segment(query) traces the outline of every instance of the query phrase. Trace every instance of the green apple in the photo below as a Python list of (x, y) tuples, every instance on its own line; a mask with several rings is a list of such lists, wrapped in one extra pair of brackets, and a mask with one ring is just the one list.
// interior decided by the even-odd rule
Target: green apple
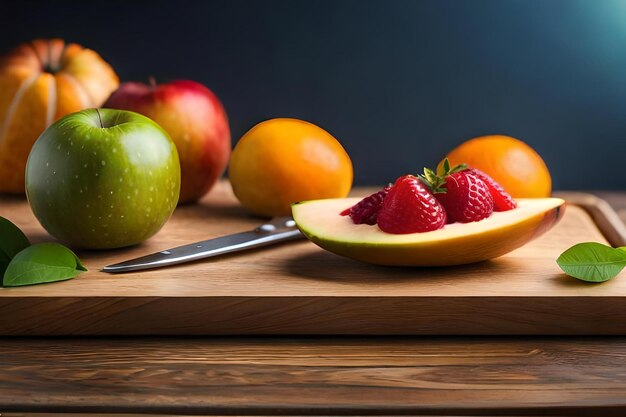
[(164, 225), (177, 205), (180, 186), (180, 166), (176, 147), (166, 132), (151, 119), (134, 112), (108, 109), (88, 109), (65, 116), (46, 129), (35, 143), (28, 158), (26, 170), (26, 192), (32, 210), (43, 227), (54, 237), (76, 247), (90, 249), (119, 248), (139, 243), (153, 235)]

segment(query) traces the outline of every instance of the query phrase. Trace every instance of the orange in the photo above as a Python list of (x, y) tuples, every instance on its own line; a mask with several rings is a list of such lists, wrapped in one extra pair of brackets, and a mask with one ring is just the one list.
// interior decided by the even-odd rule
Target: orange
[(243, 206), (255, 214), (263, 216), (281, 216), (290, 215), (291, 211), (290, 205), (295, 202), (316, 199), (345, 197), (350, 191), (353, 179), (353, 168), (350, 158), (339, 142), (325, 130), (311, 123), (296, 119), (278, 118), (265, 121), (256, 125), (245, 134), (236, 145), (230, 158), (229, 177), (234, 193)]
[(463, 162), (488, 174), (504, 188), (513, 198), (538, 198), (549, 197), (551, 193), (551, 177), (547, 167), (543, 160), (535, 150), (520, 140), (508, 136), (498, 135), (491, 135), (476, 138), (466, 141), (451, 151), (447, 156), (452, 167)]

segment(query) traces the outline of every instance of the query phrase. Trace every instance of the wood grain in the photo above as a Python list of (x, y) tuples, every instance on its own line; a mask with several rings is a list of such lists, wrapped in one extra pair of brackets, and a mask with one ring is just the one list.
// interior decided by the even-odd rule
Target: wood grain
[[(71, 281), (27, 287), (0, 289), (0, 335), (198, 335), (349, 334), (382, 335), (595, 334), (626, 334), (626, 279), (615, 279), (601, 285), (591, 285), (565, 277), (554, 261), (564, 249), (582, 240), (606, 242), (586, 211), (570, 204), (561, 223), (545, 236), (506, 256), (490, 261), (466, 266), (445, 268), (405, 268), (377, 267), (342, 258), (324, 251), (307, 241), (300, 241), (246, 253), (162, 269), (122, 275), (110, 275), (98, 271), (102, 266), (185, 243), (249, 229), (259, 224), (260, 219), (248, 216), (236, 202), (227, 184), (223, 183), (198, 205), (181, 207), (160, 233), (142, 245), (123, 250), (80, 253), (90, 271)], [(24, 200), (1, 197), (0, 214), (18, 224), (34, 242), (51, 239), (36, 222)]]
[(563, 199), (584, 209), (591, 217), (595, 224), (603, 234), (609, 243), (614, 247), (626, 246), (626, 228), (625, 219), (626, 211), (623, 211), (620, 219), (620, 212), (614, 209), (609, 202), (593, 194), (580, 192), (558, 192), (555, 196)]
[(394, 338), (361, 339), (349, 338), (327, 339), (310, 338), (290, 339), (118, 339), (109, 340), (95, 339), (7, 339), (0, 346), (0, 410), (10, 412), (107, 412), (227, 415), (353, 415), (409, 414), (416, 415), (624, 415), (626, 411), (626, 342), (623, 338), (575, 339), (456, 338), (452, 339)]

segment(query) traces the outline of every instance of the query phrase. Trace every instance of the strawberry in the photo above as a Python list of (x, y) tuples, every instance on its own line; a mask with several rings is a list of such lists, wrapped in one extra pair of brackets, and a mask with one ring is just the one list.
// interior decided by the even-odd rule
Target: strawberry
[(446, 214), (444, 209), (417, 177), (410, 175), (406, 175), (397, 179), (389, 191), (378, 214), (377, 223), (381, 230), (388, 233), (403, 234), (421, 232), (426, 232), (442, 228), (446, 223)]
[(436, 198), (446, 210), (449, 221), (454, 222), (468, 223), (485, 219), (493, 213), (494, 201), (486, 183), (468, 170), (465, 164), (459, 165), (451, 169), (447, 158), (443, 166), (443, 171), (438, 175), (428, 168), (424, 168), (424, 175), (420, 176), (421, 180), (430, 187)]
[(383, 204), (383, 202), (388, 193), (391, 188), (391, 184), (381, 190), (361, 200), (353, 206), (341, 212), (340, 215), (345, 216), (350, 216), (354, 224), (365, 224), (372, 225), (376, 224), (378, 214)]
[(511, 210), (517, 207), (517, 203), (504, 189), (504, 188), (491, 177), (485, 173), (475, 168), (471, 168), (467, 171), (469, 172), (482, 180), (487, 186), (494, 201), (494, 211), (499, 212)]

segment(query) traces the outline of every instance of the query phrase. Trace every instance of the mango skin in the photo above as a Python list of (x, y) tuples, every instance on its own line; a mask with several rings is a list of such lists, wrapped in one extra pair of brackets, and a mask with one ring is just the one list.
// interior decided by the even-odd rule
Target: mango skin
[(73, 247), (88, 249), (112, 249), (137, 244), (154, 235), (167, 221), (177, 205), (180, 186), (180, 167), (176, 147), (166, 132), (149, 118), (132, 112), (106, 109), (99, 109), (105, 128), (101, 127), (96, 109), (88, 109), (64, 117), (46, 129), (36, 142), (29, 156), (26, 169), (26, 190), (29, 203), (37, 219), (51, 235)]
[[(549, 230), (562, 218), (566, 205), (562, 200), (556, 206), (521, 219), (514, 223), (476, 233), (464, 235), (462, 231), (463, 225), (459, 226), (460, 233), (452, 238), (428, 240), (421, 239), (414, 242), (393, 243), (341, 240), (332, 239), (316, 233), (301, 223), (296, 203), (293, 207), (294, 218), (299, 228), (306, 237), (321, 248), (345, 257), (372, 264), (392, 266), (450, 266), (468, 264), (495, 258), (515, 250)], [(347, 208), (349, 204), (336, 207), (336, 214), (341, 211), (340, 207)]]

